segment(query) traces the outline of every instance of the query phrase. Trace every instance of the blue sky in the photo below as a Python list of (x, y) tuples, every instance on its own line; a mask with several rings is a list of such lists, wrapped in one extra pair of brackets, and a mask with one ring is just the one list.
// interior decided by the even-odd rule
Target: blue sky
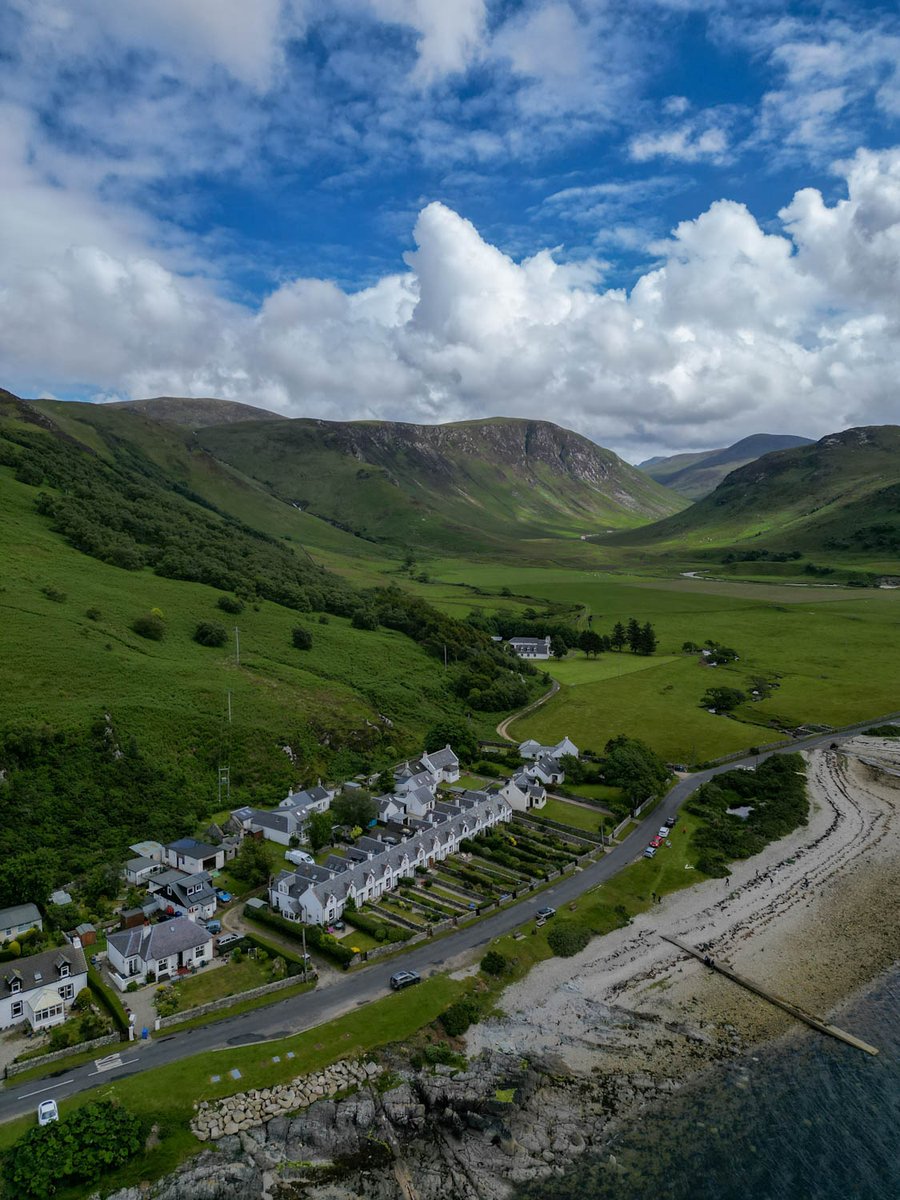
[(223, 395), (297, 415), (436, 421), (495, 414), (551, 417), (635, 458), (660, 451), (718, 445), (759, 430), (822, 434), (840, 426), (896, 419), (898, 288), (900, 273), (900, 21), (894, 4), (698, 0), (79, 0), (7, 0), (1, 7), (0, 171), (5, 213), (0, 234), (0, 382), (21, 393), (92, 399), (159, 394)]

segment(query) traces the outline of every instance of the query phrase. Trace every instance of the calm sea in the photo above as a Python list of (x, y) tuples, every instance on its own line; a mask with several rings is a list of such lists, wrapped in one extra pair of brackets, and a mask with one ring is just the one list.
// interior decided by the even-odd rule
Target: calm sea
[(694, 1085), (643, 1114), (638, 1125), (618, 1137), (611, 1149), (619, 1164), (616, 1170), (606, 1161), (583, 1159), (566, 1177), (525, 1187), (516, 1194), (522, 1200), (829, 1200), (898, 1200), (900, 1196), (900, 970), (895, 970), (835, 1018), (836, 1023), (881, 1049), (877, 1059), (809, 1031), (737, 1061), (701, 1084)]

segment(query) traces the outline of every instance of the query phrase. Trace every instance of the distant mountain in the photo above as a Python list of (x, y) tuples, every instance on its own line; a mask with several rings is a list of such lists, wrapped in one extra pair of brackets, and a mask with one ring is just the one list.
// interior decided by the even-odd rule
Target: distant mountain
[(751, 540), (754, 548), (809, 551), (826, 550), (865, 552), (894, 557), (900, 556), (900, 426), (890, 425), (848, 429), (804, 446), (769, 454), (729, 473), (716, 490), (681, 513), (640, 529), (611, 536), (608, 540), (619, 544), (694, 547), (734, 546)]
[(197, 429), (194, 441), (210, 455), (260, 483), (280, 498), (363, 538), (447, 553), (506, 552), (528, 540), (570, 538), (580, 533), (644, 523), (682, 508), (685, 502), (609, 451), (577, 434), (548, 422), (506, 418), (489, 419), (434, 426), (386, 422), (332, 422), (302, 419), (235, 424)]
[(726, 448), (668, 457), (653, 457), (640, 464), (639, 468), (664, 485), (694, 500), (699, 499), (713, 491), (729, 472), (772, 452), (812, 444), (812, 439), (791, 435), (756, 434), (749, 436)]
[(283, 420), (278, 414), (255, 406), (223, 399), (161, 396), (153, 398), (114, 402), (104, 407), (128, 409), (138, 412), (152, 420), (193, 430), (213, 425), (221, 425), (244, 421)]

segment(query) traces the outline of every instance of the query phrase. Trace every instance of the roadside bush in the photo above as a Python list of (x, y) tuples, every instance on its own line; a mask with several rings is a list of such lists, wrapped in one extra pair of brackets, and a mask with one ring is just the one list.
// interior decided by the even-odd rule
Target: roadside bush
[(489, 950), (482, 959), (480, 964), (481, 970), (488, 974), (496, 977), (504, 974), (510, 966), (509, 960), (501, 953), (494, 950)]
[(219, 597), (217, 603), (219, 609), (229, 614), (238, 615), (243, 611), (245, 606), (243, 601), (238, 598), (226, 594)]
[(153, 1004), (157, 1014), (161, 1017), (171, 1016), (178, 1011), (180, 999), (177, 989), (170, 985), (157, 988), (153, 998)]
[(292, 643), (295, 649), (308, 650), (312, 648), (312, 636), (309, 630), (301, 626), (295, 626), (292, 631)]
[(252, 912), (245, 908), (244, 917), (270, 927), (279, 931), (297, 942), (302, 942), (302, 930), (305, 929), (307, 948), (317, 950), (343, 967), (349, 965), (354, 956), (353, 952), (331, 935), (327, 934), (321, 927), (312, 925), (302, 926), (270, 912)]
[(27, 1200), (45, 1200), (61, 1188), (87, 1182), (94, 1185), (105, 1172), (123, 1165), (143, 1149), (144, 1132), (141, 1120), (123, 1107), (107, 1100), (86, 1104), (56, 1122), (29, 1130), (12, 1148), (5, 1158), (4, 1173), (10, 1195)]
[(209, 647), (219, 647), (226, 643), (228, 636), (226, 629), (221, 625), (211, 622), (202, 622), (197, 625), (194, 635), (194, 640), (199, 644)]
[(126, 1033), (129, 1027), (129, 1022), (122, 1003), (117, 994), (105, 985), (95, 967), (88, 966), (88, 987), (110, 1014), (114, 1023), (121, 1033)]
[(478, 1021), (480, 1016), (480, 1009), (476, 1000), (471, 997), (463, 997), (448, 1007), (439, 1017), (439, 1021), (449, 1036), (460, 1036), (467, 1031), (470, 1026)]
[(555, 954), (562, 957), (569, 957), (578, 953), (586, 947), (590, 940), (590, 932), (582, 926), (571, 921), (555, 921), (552, 926), (547, 936), (548, 944)]
[(131, 627), (133, 632), (148, 640), (161, 641), (165, 633), (165, 625), (163, 619), (151, 613), (135, 618)]

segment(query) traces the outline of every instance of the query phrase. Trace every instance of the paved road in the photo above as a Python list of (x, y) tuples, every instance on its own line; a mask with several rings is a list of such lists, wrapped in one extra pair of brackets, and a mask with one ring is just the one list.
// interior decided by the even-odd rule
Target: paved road
[(598, 862), (554, 883), (551, 887), (517, 902), (469, 927), (432, 942), (421, 943), (401, 957), (344, 976), (328, 988), (292, 997), (262, 1008), (175, 1035), (160, 1034), (154, 1042), (122, 1045), (108, 1067), (102, 1060), (17, 1085), (12, 1081), (0, 1094), (0, 1121), (35, 1110), (39, 1099), (50, 1097), (62, 1100), (84, 1090), (201, 1053), (219, 1051), (210, 1060), (211, 1069), (223, 1073), (229, 1069), (227, 1049), (304, 1031), (387, 994), (389, 977), (401, 965), (427, 975), (439, 972), (449, 961), (529, 922), (540, 905), (561, 906), (609, 879), (640, 856), (649, 839), (666, 817), (675, 813), (695, 789), (713, 776), (741, 765), (752, 765), (773, 753), (787, 753), (817, 747), (854, 734), (887, 718), (877, 717), (840, 731), (799, 739), (788, 746), (757, 756), (750, 756), (682, 778), (629, 836)]

